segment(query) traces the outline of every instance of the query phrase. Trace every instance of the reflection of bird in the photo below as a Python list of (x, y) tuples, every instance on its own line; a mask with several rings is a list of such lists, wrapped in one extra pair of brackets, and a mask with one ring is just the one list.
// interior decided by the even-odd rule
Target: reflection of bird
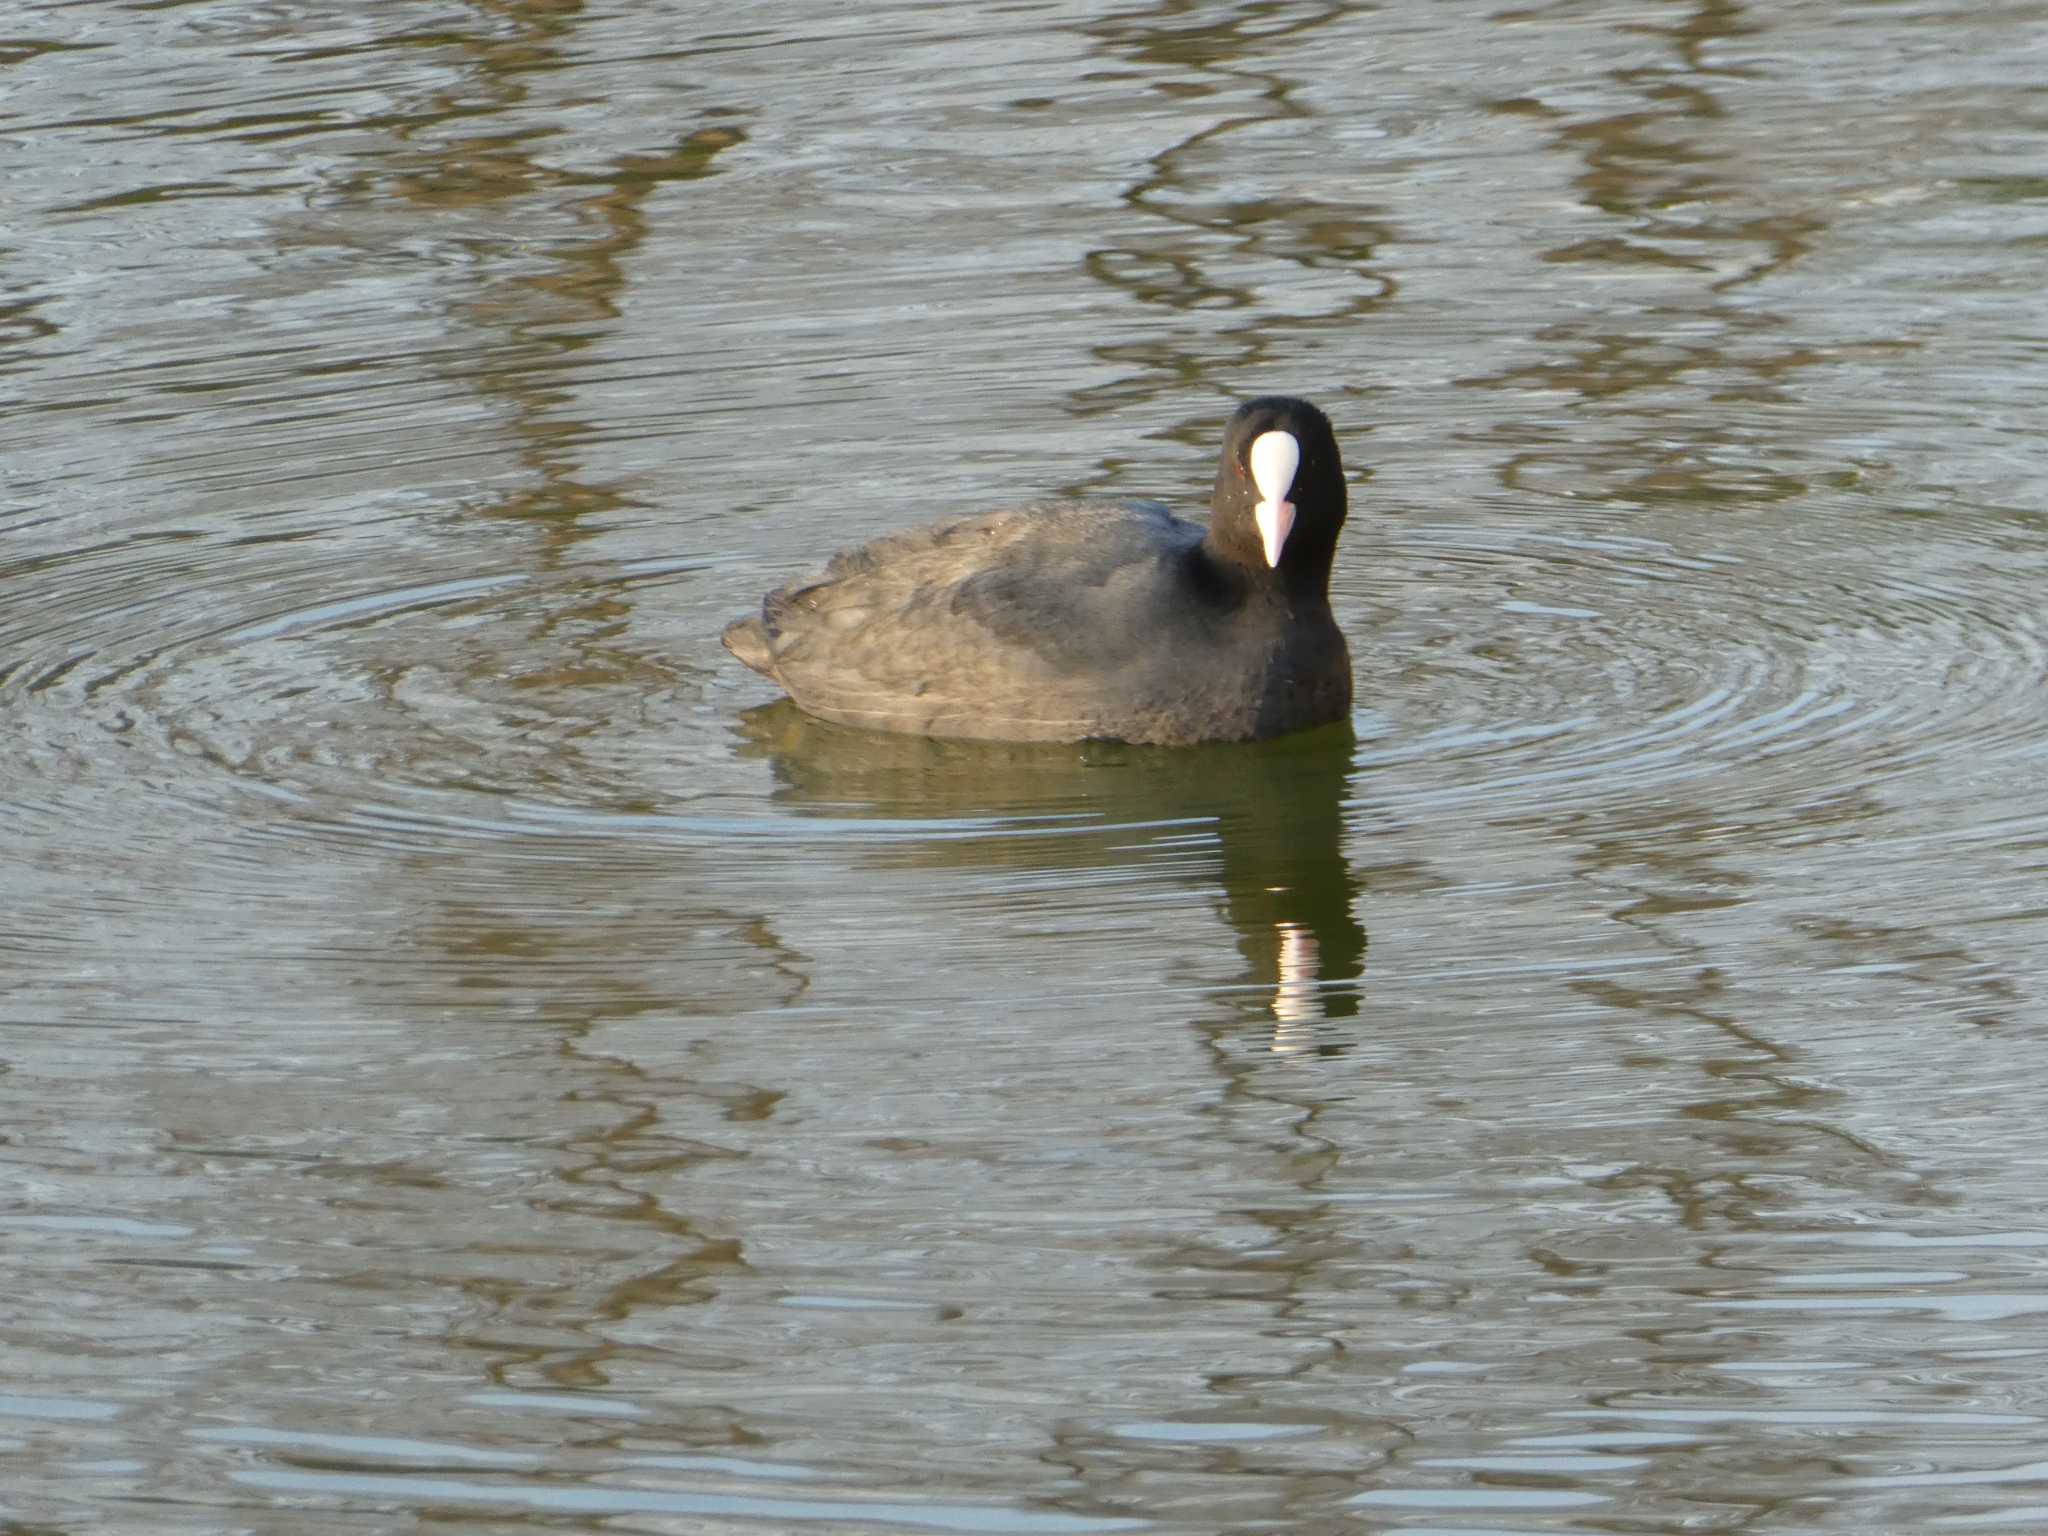
[(898, 534), (836, 556), (815, 582), (770, 592), (760, 613), (727, 626), (724, 642), (742, 662), (778, 682), (806, 711), (840, 723), (938, 736), (1028, 741), (1108, 739), (1173, 745), (1270, 737), (1342, 719), (1352, 699), (1348, 653), (1327, 601), (1331, 564), (1346, 511), (1346, 490), (1336, 439), (1324, 414), (1303, 400), (1267, 396), (1239, 407), (1226, 428), (1207, 530), (1151, 503), (1044, 502)]
[[(875, 857), (897, 864), (1085, 870), (1151, 861), (1182, 871), (1194, 885), (1216, 882), (1250, 982), (1279, 1025), (1275, 1046), (1297, 1049), (1308, 1020), (1355, 1015), (1367, 940), (1353, 912), (1360, 886), (1343, 852), (1343, 806), (1355, 741), (1348, 724), (1271, 741), (1172, 751), (1099, 742), (1076, 744), (966, 742), (881, 734), (822, 723), (782, 700), (742, 716), (743, 755), (768, 758), (777, 779), (776, 799), (836, 816), (888, 820), (891, 836), (873, 846)], [(1198, 829), (1213, 839), (1221, 859), (1189, 859), (1189, 833)]]
[(1285, 1052), (1300, 1050), (1306, 1043), (1301, 1026), (1323, 1016), (1323, 997), (1319, 987), (1319, 947), (1314, 933), (1297, 923), (1283, 920), (1277, 923), (1279, 980), (1271, 1005), (1276, 1020), (1275, 1049)]

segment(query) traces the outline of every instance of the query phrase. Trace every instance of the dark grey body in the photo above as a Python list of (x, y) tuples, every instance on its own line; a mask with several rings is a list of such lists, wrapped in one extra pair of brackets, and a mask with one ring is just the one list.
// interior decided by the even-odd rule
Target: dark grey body
[(816, 580), (770, 592), (759, 615), (730, 624), (723, 641), (742, 662), (778, 682), (802, 709), (830, 721), (890, 731), (985, 739), (1066, 741), (1099, 738), (1170, 745), (1270, 737), (1342, 719), (1351, 703), (1350, 659), (1327, 600), (1328, 559), (1342, 515), (1342, 483), (1317, 570), (1274, 571), (1233, 544), (1229, 442), (1216, 505), (1222, 536), (1149, 503), (1047, 501), (893, 535), (836, 556)]
[(724, 641), (743, 662), (777, 681), (808, 712), (844, 724), (933, 735), (1021, 740), (1110, 739), (1165, 744), (1268, 737), (1341, 719), (1352, 702), (1348, 652), (1325, 600), (1297, 612), (1280, 589), (1257, 591), (1205, 566), (1201, 529), (1158, 506), (1066, 501), (1036, 504), (888, 537), (836, 557), (817, 582), (769, 594), (761, 616), (730, 625)]

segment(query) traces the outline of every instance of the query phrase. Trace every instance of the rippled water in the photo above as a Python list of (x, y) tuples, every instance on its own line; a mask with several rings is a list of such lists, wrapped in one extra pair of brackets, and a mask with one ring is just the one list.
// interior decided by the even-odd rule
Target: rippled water
[[(2045, 489), (2048, 5), (1915, 4), (908, 5), (170, 4), (20, 5), (0, 30), (8, 215), (0, 224), (0, 1154), (0, 1523), (23, 1532), (434, 1529), (1561, 1532), (2038, 1530), (2048, 1526), (2048, 1011), (2048, 494)], [(1230, 402), (1278, 388), (1328, 406), (1359, 478), (1335, 591), (1361, 677), (1352, 725), (1249, 749), (1001, 748), (871, 737), (808, 722), (718, 650), (719, 625), (830, 548), (919, 519), (1061, 489), (1199, 499)]]

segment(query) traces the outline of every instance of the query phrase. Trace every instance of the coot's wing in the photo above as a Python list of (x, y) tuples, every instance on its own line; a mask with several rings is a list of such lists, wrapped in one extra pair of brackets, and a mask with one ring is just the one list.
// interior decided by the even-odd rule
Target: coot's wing
[(1165, 642), (1159, 618), (1186, 607), (1171, 600), (1201, 529), (1176, 520), (1157, 504), (1046, 502), (894, 535), (835, 557), (818, 581), (770, 593), (759, 621), (745, 621), (727, 641), (751, 665), (756, 654), (801, 707), (847, 723), (948, 734), (1065, 738), (1117, 732), (1122, 688), (1134, 686), (1144, 649)]

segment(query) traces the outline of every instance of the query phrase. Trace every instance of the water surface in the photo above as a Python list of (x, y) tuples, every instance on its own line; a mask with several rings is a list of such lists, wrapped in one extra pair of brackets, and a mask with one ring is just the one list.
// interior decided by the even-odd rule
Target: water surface
[[(17, 6), (0, 39), (9, 215), (0, 231), (0, 1155), (0, 1520), (39, 1530), (1918, 1532), (2048, 1526), (2048, 1120), (2040, 1092), (2048, 902), (2048, 502), (2037, 447), (2048, 389), (2039, 271), (2048, 232), (2048, 8), (2035, 3), (984, 6), (107, 3)], [(1336, 417), (1356, 483), (1333, 593), (1361, 678), (1349, 725), (1255, 748), (985, 747), (872, 737), (807, 721), (719, 651), (719, 625), (830, 549), (913, 521), (1057, 490), (1201, 500), (1230, 404), (1275, 388), (1312, 395)]]

